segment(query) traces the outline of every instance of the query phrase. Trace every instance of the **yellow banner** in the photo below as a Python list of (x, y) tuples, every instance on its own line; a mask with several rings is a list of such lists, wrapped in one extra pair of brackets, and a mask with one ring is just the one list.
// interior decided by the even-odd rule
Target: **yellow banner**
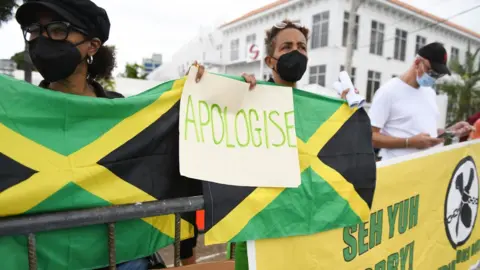
[(248, 249), (250, 270), (297, 270), (329, 269), (376, 270), (405, 270), (409, 269), (430, 270), (463, 270), (480, 269), (480, 225), (477, 217), (478, 209), (480, 154), (480, 141), (472, 142), (435, 149), (404, 159), (381, 164), (377, 170), (377, 186), (369, 222), (355, 226), (307, 236), (255, 241), (249, 242)]

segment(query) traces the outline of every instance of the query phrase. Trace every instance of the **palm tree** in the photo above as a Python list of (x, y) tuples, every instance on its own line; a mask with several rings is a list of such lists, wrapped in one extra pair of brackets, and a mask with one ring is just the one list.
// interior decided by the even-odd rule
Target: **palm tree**
[(463, 65), (456, 59), (452, 59), (450, 63), (450, 68), (453, 74), (451, 78), (438, 85), (439, 91), (448, 95), (449, 102), (448, 105), (447, 121), (451, 124), (460, 121), (465, 121), (467, 118), (480, 110), (480, 65), (476, 59), (480, 51), (480, 48), (473, 53), (471, 53), (469, 45), (466, 55), (466, 59)]
[(125, 67), (125, 71), (122, 75), (122, 77), (128, 78), (139, 79), (146, 79), (147, 75), (148, 74), (144, 74), (144, 67), (136, 63), (132, 64), (128, 64), (128, 62)]

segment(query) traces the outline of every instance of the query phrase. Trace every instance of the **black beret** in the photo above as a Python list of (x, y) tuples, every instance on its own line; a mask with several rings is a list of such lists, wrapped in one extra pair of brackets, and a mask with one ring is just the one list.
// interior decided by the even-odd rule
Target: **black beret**
[(25, 26), (33, 22), (36, 17), (35, 14), (43, 7), (52, 11), (66, 21), (79, 28), (88, 32), (91, 38), (99, 38), (104, 43), (109, 39), (110, 22), (107, 14), (105, 10), (89, 0), (27, 0), (24, 4), (20, 6), (16, 13), (16, 18), (20, 25)]

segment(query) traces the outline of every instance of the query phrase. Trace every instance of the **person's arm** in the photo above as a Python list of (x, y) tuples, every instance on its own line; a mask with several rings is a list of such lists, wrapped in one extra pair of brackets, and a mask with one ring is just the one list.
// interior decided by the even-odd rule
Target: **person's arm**
[(392, 96), (391, 90), (385, 87), (389, 86), (384, 86), (377, 91), (373, 99), (371, 107), (369, 111), (369, 116), (371, 121), (372, 129), (372, 142), (374, 147), (379, 149), (384, 148), (390, 149), (395, 148), (404, 148), (407, 146), (406, 139), (398, 138), (382, 134), (380, 132), (385, 126), (389, 121)]
[(430, 137), (430, 135), (425, 133), (421, 133), (412, 137), (406, 138), (399, 138), (382, 134), (380, 133), (380, 129), (372, 126), (372, 139), (374, 148), (398, 149), (403, 148), (424, 149), (432, 147), (441, 143), (444, 141), (443, 139)]
[(374, 148), (399, 149), (397, 148), (408, 148), (409, 146), (409, 139), (401, 138), (385, 135), (380, 133), (380, 128), (374, 127), (372, 127), (372, 140)]

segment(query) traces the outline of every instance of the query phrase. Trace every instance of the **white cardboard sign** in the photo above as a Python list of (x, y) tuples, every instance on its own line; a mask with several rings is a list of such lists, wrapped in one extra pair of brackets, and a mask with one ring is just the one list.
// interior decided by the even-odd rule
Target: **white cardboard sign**
[(180, 123), (179, 128), (180, 136), (180, 173), (185, 176), (201, 180), (237, 186), (268, 187), (298, 187), (301, 183), (293, 107), (293, 93), (291, 88), (265, 85), (258, 85), (250, 92), (248, 83), (205, 72), (199, 84), (194, 81), (198, 69), (192, 68), (184, 86), (180, 108)]

